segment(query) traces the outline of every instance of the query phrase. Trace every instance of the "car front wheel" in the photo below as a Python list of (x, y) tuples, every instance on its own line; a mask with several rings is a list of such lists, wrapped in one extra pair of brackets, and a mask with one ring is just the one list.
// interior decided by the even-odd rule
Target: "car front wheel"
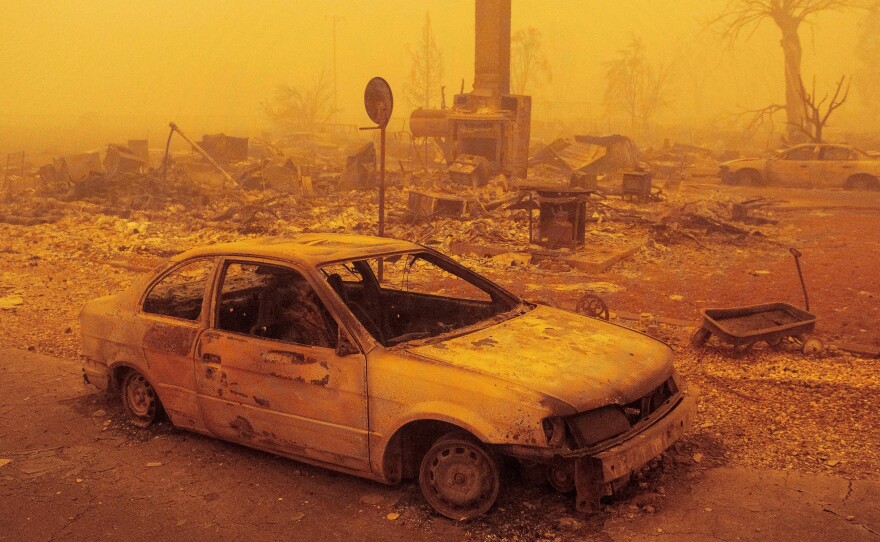
[(763, 186), (767, 184), (763, 176), (758, 171), (751, 169), (745, 169), (737, 172), (736, 175), (736, 184), (746, 186)]
[(121, 388), (121, 395), (123, 406), (129, 421), (139, 427), (148, 427), (156, 420), (159, 408), (159, 400), (153, 388), (143, 375), (133, 370), (124, 375)]
[(500, 472), (497, 459), (485, 446), (467, 435), (452, 433), (439, 438), (423, 458), (419, 474), (419, 482), (422, 493), (429, 504), (441, 514), (449, 518), (461, 521), (471, 519), (487, 512), (494, 504), (500, 492)]

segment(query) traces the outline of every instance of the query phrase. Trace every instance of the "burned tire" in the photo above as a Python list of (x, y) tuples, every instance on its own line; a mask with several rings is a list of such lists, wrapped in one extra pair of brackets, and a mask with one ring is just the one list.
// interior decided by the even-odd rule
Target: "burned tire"
[(576, 484), (574, 474), (574, 467), (572, 462), (560, 462), (548, 466), (546, 470), (546, 479), (553, 489), (562, 494), (571, 494), (575, 492), (576, 488)]
[(423, 496), (430, 505), (442, 515), (454, 520), (463, 521), (477, 517), (488, 511), (494, 504), (500, 492), (500, 471), (497, 459), (486, 447), (468, 435), (459, 433), (451, 433), (439, 438), (423, 457), (419, 473), (419, 483)]
[(138, 427), (148, 427), (157, 419), (160, 408), (160, 401), (153, 388), (143, 375), (131, 369), (123, 378), (120, 390), (123, 406), (129, 422)]
[(739, 170), (735, 175), (735, 184), (746, 186), (764, 186), (768, 184), (765, 179), (757, 170), (749, 169)]

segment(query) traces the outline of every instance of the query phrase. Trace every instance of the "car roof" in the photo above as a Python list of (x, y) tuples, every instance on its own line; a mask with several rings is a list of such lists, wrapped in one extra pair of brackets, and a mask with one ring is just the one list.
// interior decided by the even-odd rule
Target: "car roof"
[(250, 239), (234, 242), (211, 245), (190, 250), (173, 257), (174, 262), (194, 257), (213, 256), (246, 256), (285, 259), (315, 266), (339, 260), (368, 258), (391, 253), (396, 253), (423, 249), (423, 247), (407, 241), (370, 236), (343, 234), (315, 233), (295, 235), (288, 237), (274, 237)]

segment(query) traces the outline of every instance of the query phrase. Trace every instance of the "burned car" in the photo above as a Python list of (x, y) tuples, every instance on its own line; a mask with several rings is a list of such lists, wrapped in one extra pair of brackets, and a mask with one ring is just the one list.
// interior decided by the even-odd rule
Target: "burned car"
[(120, 394), (125, 412), (134, 425), (149, 426), (163, 410), (174, 426), (232, 441), (294, 459), (386, 483), (416, 478), (427, 501), (440, 513), (455, 520), (476, 517), (491, 508), (501, 490), (500, 461), (503, 455), (544, 471), (552, 485), (561, 491), (576, 491), (578, 510), (590, 511), (599, 498), (682, 436), (696, 412), (696, 394), (685, 390), (673, 367), (671, 348), (653, 338), (613, 324), (525, 301), (432, 249), (402, 241), (362, 236), (306, 234), (291, 238), (251, 240), (190, 250), (119, 294), (88, 301), (81, 314), (84, 378), (95, 386)]
[(880, 190), (880, 160), (848, 145), (832, 144), (811, 144), (795, 145), (785, 151), (778, 151), (772, 158), (744, 158), (721, 163), (719, 175), (724, 183), (729, 184), (762, 186), (767, 185), (815, 188), (840, 188), (870, 190)]

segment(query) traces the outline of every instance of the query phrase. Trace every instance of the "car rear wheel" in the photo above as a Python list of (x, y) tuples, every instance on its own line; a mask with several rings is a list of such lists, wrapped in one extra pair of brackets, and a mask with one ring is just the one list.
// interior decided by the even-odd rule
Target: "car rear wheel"
[(880, 181), (876, 178), (869, 175), (857, 175), (850, 178), (847, 183), (847, 188), (858, 190), (876, 190), (880, 189)]
[(449, 518), (461, 521), (471, 519), (487, 512), (494, 504), (500, 492), (500, 472), (497, 459), (485, 446), (469, 436), (458, 433), (450, 433), (438, 439), (423, 458), (419, 474), (419, 484), (426, 501), (441, 514)]
[(141, 373), (133, 370), (124, 375), (120, 391), (124, 409), (129, 421), (139, 427), (148, 427), (156, 420), (160, 403), (154, 389)]

